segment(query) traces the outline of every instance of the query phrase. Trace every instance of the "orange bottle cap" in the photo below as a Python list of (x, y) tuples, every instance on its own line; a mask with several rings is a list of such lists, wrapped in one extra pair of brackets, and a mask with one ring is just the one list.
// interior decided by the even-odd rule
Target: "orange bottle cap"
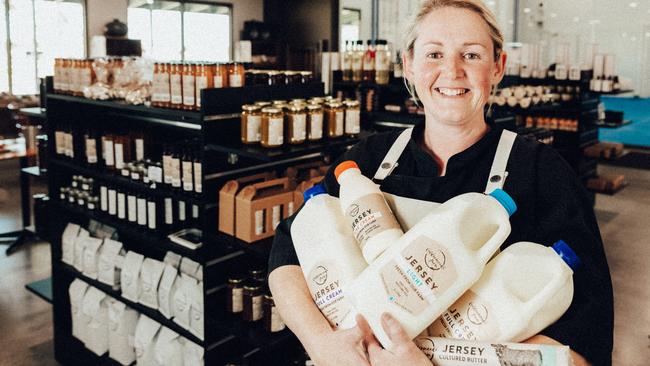
[(338, 180), (340, 174), (347, 170), (352, 168), (359, 169), (357, 163), (351, 160), (349, 160), (341, 163), (336, 167), (334, 173), (337, 180)]

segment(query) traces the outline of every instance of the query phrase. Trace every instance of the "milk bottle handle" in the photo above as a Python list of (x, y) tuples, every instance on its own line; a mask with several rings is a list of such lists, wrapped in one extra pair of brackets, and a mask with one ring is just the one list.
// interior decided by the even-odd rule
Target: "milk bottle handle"
[(563, 273), (561, 269), (556, 263), (555, 268), (552, 272), (558, 274), (535, 296), (523, 304), (526, 313), (532, 316), (536, 313), (546, 304), (542, 299), (550, 299), (565, 282), (565, 277), (561, 275)]
[(509, 233), (509, 229), (508, 225), (501, 225), (492, 237), (477, 251), (477, 255), (479, 259), (480, 263), (486, 264), (488, 261), (503, 242)]

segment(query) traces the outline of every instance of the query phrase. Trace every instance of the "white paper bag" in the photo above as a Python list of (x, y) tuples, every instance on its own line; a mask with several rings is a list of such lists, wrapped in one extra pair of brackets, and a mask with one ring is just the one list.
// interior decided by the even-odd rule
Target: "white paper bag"
[(172, 303), (173, 307), (172, 312), (174, 322), (175, 322), (186, 329), (190, 329), (190, 311), (193, 293), (197, 284), (196, 279), (184, 273), (181, 273), (180, 277), (176, 280), (179, 281), (179, 286), (174, 293)]
[(138, 312), (128, 307), (123, 303), (114, 299), (109, 299), (109, 306), (108, 314), (109, 324), (109, 357), (121, 364), (127, 366), (134, 362), (136, 358), (134, 344), (135, 332), (139, 316)]
[(203, 286), (203, 282), (199, 281), (194, 287), (191, 296), (190, 321), (190, 332), (199, 338), (199, 339), (204, 340), (204, 305)]
[(68, 223), (62, 234), (61, 242), (62, 248), (62, 261), (67, 264), (74, 265), (74, 243), (76, 238), (79, 234), (80, 226), (72, 223)]
[(79, 233), (79, 234), (74, 240), (74, 260), (72, 265), (80, 272), (84, 271), (83, 270), (83, 264), (85, 245), (85, 239), (89, 237), (89, 232), (82, 228)]
[(175, 284), (177, 281), (177, 269), (169, 264), (165, 264), (164, 270), (159, 284), (158, 291), (158, 308), (160, 312), (167, 318), (171, 319), (173, 315), (171, 309), (172, 309), (171, 302), (175, 288)]
[(177, 269), (179, 268), (182, 257), (182, 256), (178, 254), (171, 251), (168, 251), (165, 256), (163, 262), (167, 264), (169, 264), (173, 267)]
[(137, 364), (139, 366), (156, 366), (155, 357), (154, 346), (156, 342), (156, 337), (158, 332), (161, 327), (159, 323), (144, 315), (140, 315), (136, 328), (135, 333), (134, 345), (136, 354)]
[(183, 349), (183, 356), (184, 366), (204, 366), (204, 349), (198, 345), (186, 339)]
[(83, 320), (82, 316), (83, 300), (88, 287), (87, 283), (79, 279), (75, 279), (69, 286), (69, 295), (71, 308), (72, 330), (72, 335), (81, 341), (84, 342), (87, 324)]
[(144, 256), (138, 253), (131, 251), (129, 251), (126, 255), (121, 272), (121, 284), (122, 296), (129, 300), (136, 302), (138, 301), (140, 289), (139, 288), (139, 275), (142, 264), (144, 260)]
[(140, 291), (139, 302), (144, 305), (158, 310), (158, 288), (165, 264), (164, 263), (150, 258), (146, 258), (143, 263), (140, 272)]
[(180, 268), (180, 272), (188, 275), (194, 277), (197, 271), (200, 266), (200, 264), (186, 257), (181, 258)]
[(120, 242), (109, 239), (104, 239), (104, 242), (101, 248), (99, 258), (98, 280), (101, 282), (110, 286), (116, 290), (120, 288), (120, 280), (121, 266), (116, 269), (116, 257), (122, 253), (122, 243)]
[(183, 344), (181, 344), (181, 339), (179, 334), (165, 327), (162, 327), (158, 335), (156, 344), (154, 349), (156, 362), (158, 366), (172, 366), (183, 365)]
[(98, 271), (99, 255), (100, 249), (102, 245), (102, 239), (89, 237), (84, 240), (85, 246), (83, 259), (83, 273), (88, 277), (94, 279), (98, 279)]
[(85, 346), (99, 357), (108, 351), (108, 301), (105, 293), (98, 289), (90, 286), (84, 297), (83, 306), (83, 320), (87, 322), (85, 341)]

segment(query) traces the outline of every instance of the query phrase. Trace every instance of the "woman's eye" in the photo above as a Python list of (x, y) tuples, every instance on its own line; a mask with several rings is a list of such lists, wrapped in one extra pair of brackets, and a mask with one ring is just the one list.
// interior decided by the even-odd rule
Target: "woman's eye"
[(428, 54), (427, 53), (427, 57), (433, 59), (438, 59), (442, 58), (442, 53), (440, 52), (432, 52)]
[(464, 58), (470, 60), (476, 60), (480, 59), (480, 55), (476, 53), (466, 53), (465, 55), (464, 53)]

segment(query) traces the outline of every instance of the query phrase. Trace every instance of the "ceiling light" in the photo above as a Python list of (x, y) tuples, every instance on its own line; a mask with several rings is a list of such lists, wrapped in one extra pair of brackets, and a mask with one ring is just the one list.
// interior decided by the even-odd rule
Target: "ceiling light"
[(556, 18), (557, 16), (557, 14), (555, 13), (551, 13), (550, 16), (552, 18)]
[(531, 11), (531, 9), (527, 7), (523, 9), (524, 13), (530, 13)]
[(581, 19), (577, 16), (573, 18), (574, 23), (575, 22), (579, 22), (580, 20)]
[(636, 35), (635, 37), (634, 35), (632, 38), (631, 36), (631, 41), (635, 42), (637, 39)]
[(633, 8), (637, 8), (638, 4), (637, 2), (631, 2), (629, 5), (629, 7)]
[(488, 6), (492, 6), (492, 7), (496, 5), (496, 2), (494, 1), (489, 1), (487, 2)]

